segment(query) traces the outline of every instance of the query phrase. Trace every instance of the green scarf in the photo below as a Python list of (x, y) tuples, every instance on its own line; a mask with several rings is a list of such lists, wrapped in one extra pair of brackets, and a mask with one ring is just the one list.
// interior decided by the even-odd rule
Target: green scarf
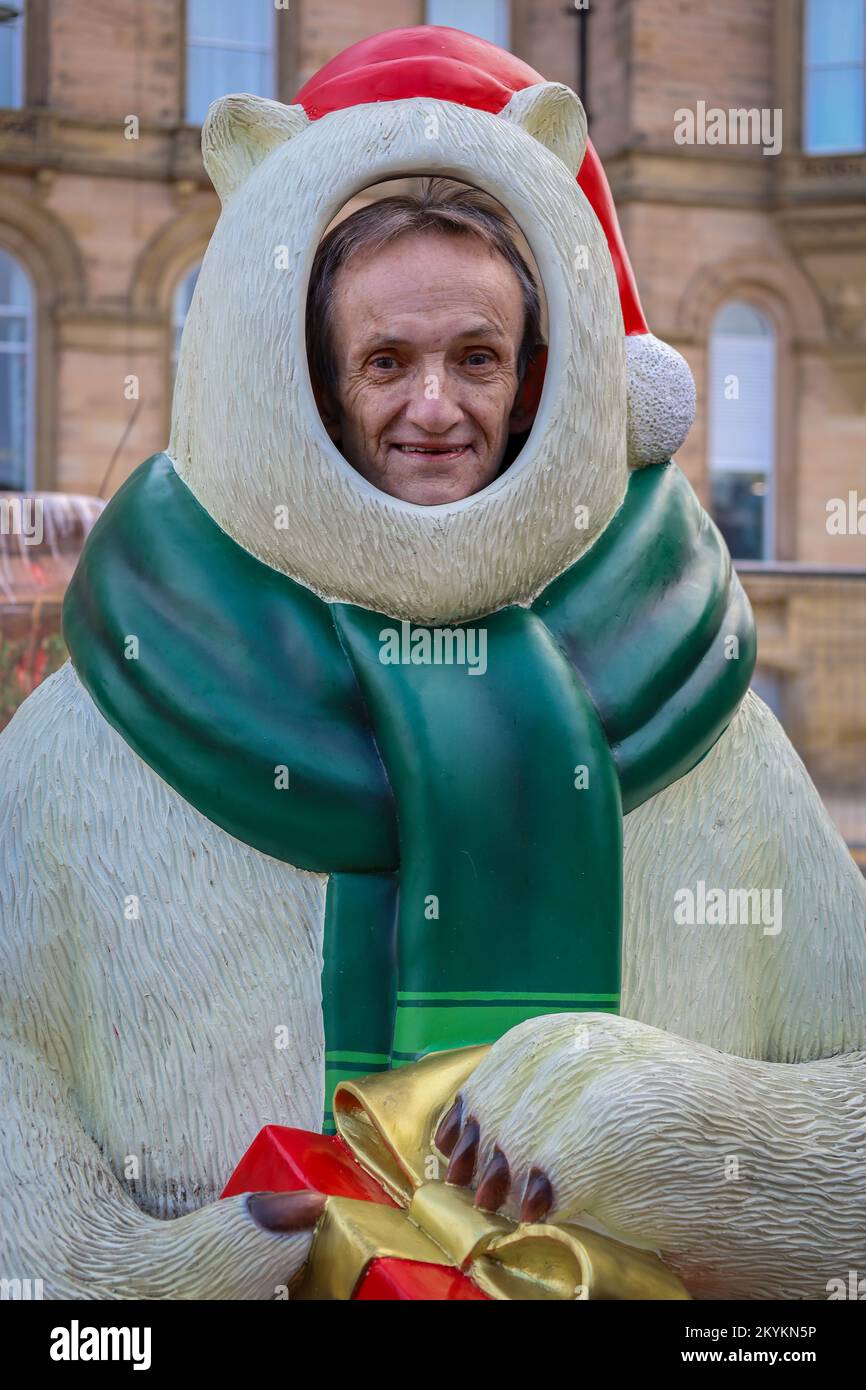
[(328, 1106), (337, 1080), (406, 1062), (431, 1051), (494, 1040), (513, 1025), (538, 1014), (619, 1007), (623, 815), (690, 770), (722, 734), (747, 689), (755, 658), (754, 621), (723, 542), (680, 471), (671, 462), (632, 474), (624, 503), (599, 540), (527, 608), (514, 605), (450, 630), (419, 628), (349, 604), (330, 603), (259, 561), (227, 536), (201, 507), (164, 454), (143, 463), (114, 497), (90, 535), (64, 602), (64, 633), (75, 669), (102, 714), (144, 761), (206, 817), (248, 845), (299, 868), (328, 873), (322, 981)]

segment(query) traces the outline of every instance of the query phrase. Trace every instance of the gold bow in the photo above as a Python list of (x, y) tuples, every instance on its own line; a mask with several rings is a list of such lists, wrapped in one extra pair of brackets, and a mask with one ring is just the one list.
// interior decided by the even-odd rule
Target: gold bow
[(683, 1285), (653, 1252), (630, 1247), (608, 1236), (568, 1223), (517, 1224), (502, 1216), (475, 1208), (471, 1191), (445, 1183), (439, 1176), (446, 1164), (432, 1142), (437, 1123), (489, 1048), (470, 1047), (432, 1055), (408, 1066), (337, 1086), (334, 1099), (336, 1129), (360, 1164), (400, 1204), (397, 1208), (377, 1203), (330, 1196), (318, 1225), (308, 1263), (291, 1297), (312, 1300), (350, 1300), (372, 1259), (389, 1257), (457, 1267), (493, 1299), (546, 1300), (550, 1299), (663, 1300), (690, 1298)]

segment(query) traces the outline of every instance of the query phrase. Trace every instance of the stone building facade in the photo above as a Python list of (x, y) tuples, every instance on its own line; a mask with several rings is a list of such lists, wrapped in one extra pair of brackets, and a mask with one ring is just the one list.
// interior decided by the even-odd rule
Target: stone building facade
[[(759, 615), (764, 688), (818, 773), (829, 741), (847, 788), (859, 759), (860, 785), (843, 796), (862, 807), (866, 747), (866, 135), (864, 109), (866, 0), (501, 0), (147, 0), (13, 0), (0, 7), (0, 330), (0, 486), (108, 495), (140, 460), (164, 445), (168, 432), (174, 350), (195, 274), (219, 210), (198, 153), (199, 123), (208, 100), (226, 90), (256, 90), (288, 102), (306, 78), (346, 45), (383, 29), (428, 22), (458, 24), (501, 42), (542, 72), (579, 90), (611, 183), (651, 328), (688, 358), (698, 386), (697, 422), (678, 460), (728, 535)], [(831, 525), (828, 505), (844, 502), (845, 524)], [(866, 843), (866, 808), (861, 830), (845, 822), (849, 839)]]
[[(583, 89), (595, 143), (605, 161), (651, 326), (687, 356), (698, 383), (698, 420), (678, 461), (712, 504), (714, 406), (710, 384), (714, 321), (726, 304), (744, 301), (758, 312), (772, 339), (762, 367), (774, 395), (772, 420), (759, 422), (764, 456), (752, 460), (752, 473), (766, 471), (774, 518), (763, 558), (824, 564), (862, 564), (866, 559), (866, 534), (828, 534), (826, 502), (863, 486), (866, 424), (866, 149), (817, 154), (804, 151), (803, 87), (806, 0), (730, 0), (724, 5), (666, 0), (592, 0), (584, 11), (552, 0), (464, 0), (458, 4), (376, 0), (362, 7), (339, 0), (292, 0), (283, 8), (268, 0), (204, 0), (15, 0), (0, 11), (24, 9), (19, 105), (0, 109), (0, 248), (15, 257), (32, 285), (34, 419), (28, 464), (31, 484), (68, 490), (96, 491), (118, 447), (109, 488), (165, 436), (171, 388), (172, 329), (184, 276), (200, 259), (219, 209), (198, 154), (198, 128), (188, 118), (206, 104), (208, 81), (234, 86), (248, 77), (286, 101), (310, 74), (348, 43), (377, 30), (444, 16), (506, 37), (513, 50), (549, 77)], [(709, 144), (676, 142), (677, 112), (705, 109), (781, 111), (782, 150), (768, 156), (761, 144)], [(258, 10), (264, 16), (267, 56), (218, 46), (258, 27), (231, 19)], [(0, 19), (1, 56), (9, 66), (11, 46)], [(130, 400), (127, 377), (139, 377), (139, 398)], [(214, 31), (209, 47), (195, 38), (208, 23)], [(830, 14), (834, 0), (814, 9)]]

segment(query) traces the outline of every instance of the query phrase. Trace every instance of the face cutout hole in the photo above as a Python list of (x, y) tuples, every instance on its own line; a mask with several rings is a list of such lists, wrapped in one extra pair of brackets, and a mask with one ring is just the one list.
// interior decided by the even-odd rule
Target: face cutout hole
[(380, 491), (419, 506), (448, 505), (482, 491), (512, 467), (530, 436), (544, 381), (549, 322), (540, 272), (527, 240), (507, 209), (487, 192), (445, 177), (394, 179), (366, 188), (339, 211), (323, 235), (314, 260), (306, 301), (307, 358), (314, 395), (325, 430), (348, 463)]

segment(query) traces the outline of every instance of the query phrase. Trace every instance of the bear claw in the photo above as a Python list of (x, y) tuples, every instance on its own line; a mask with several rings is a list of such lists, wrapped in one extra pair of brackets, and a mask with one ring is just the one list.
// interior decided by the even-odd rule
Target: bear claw
[(540, 1168), (534, 1167), (530, 1170), (521, 1205), (520, 1218), (521, 1222), (532, 1223), (544, 1221), (553, 1204), (553, 1189), (547, 1176)]
[(469, 1117), (452, 1151), (446, 1175), (446, 1181), (452, 1184), (464, 1186), (469, 1184), (473, 1175), (477, 1158), (480, 1135), (478, 1122), (474, 1118)]
[(447, 1157), (450, 1156), (460, 1135), (462, 1120), (463, 1102), (459, 1095), (451, 1107), (440, 1121), (434, 1135), (434, 1143), (438, 1150)]
[(508, 1194), (510, 1183), (510, 1171), (507, 1159), (497, 1146), (485, 1168), (478, 1185), (474, 1201), (476, 1207), (492, 1212), (497, 1212)]
[(312, 1191), (292, 1192), (259, 1192), (248, 1195), (247, 1209), (255, 1224), (266, 1231), (282, 1233), (288, 1233), (311, 1229), (315, 1226), (324, 1209), (327, 1199), (325, 1195)]

